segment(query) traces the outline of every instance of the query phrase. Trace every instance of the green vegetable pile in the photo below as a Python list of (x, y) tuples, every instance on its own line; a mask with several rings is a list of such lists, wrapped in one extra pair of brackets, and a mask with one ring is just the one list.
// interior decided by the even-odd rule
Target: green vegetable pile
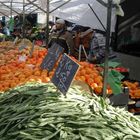
[(66, 97), (60, 94), (52, 84), (43, 84), (35, 83), (37, 84), (30, 83), (12, 90), (0, 95), (0, 140), (140, 140), (140, 121), (139, 119), (123, 109), (115, 108), (109, 105), (100, 97), (95, 96), (91, 98), (90, 94), (85, 96), (83, 92), (76, 86), (71, 87)]

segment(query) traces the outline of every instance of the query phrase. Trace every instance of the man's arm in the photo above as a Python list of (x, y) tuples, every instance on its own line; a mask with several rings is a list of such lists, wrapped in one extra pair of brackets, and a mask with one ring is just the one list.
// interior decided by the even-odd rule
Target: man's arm
[(70, 50), (69, 55), (72, 55), (74, 52), (74, 44), (73, 35), (71, 33), (67, 32), (66, 35), (66, 42), (69, 48), (69, 52)]

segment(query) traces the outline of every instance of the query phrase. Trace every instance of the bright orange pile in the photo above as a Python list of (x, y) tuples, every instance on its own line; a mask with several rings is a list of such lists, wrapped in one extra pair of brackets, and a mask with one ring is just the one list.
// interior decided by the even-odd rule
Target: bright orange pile
[[(42, 70), (40, 69), (40, 65), (44, 57), (47, 53), (47, 50), (45, 49), (35, 49), (33, 54), (32, 57), (29, 57), (29, 52), (28, 48), (19, 52), (17, 49), (13, 50), (10, 50), (3, 55), (2, 54), (1, 60), (5, 60), (6, 62), (2, 65), (0, 67), (0, 91), (5, 91), (18, 85), (25, 83), (29, 81), (33, 81), (48, 82), (52, 77), (58, 64), (58, 61), (57, 63), (52, 71), (48, 73), (48, 71), (46, 70)], [(86, 62), (78, 62), (75, 58), (71, 58), (73, 59), (80, 65), (80, 69), (77, 74), (75, 78), (75, 80), (77, 80), (85, 82), (98, 94), (100, 94), (102, 91), (103, 83), (103, 79), (96, 67), (92, 64), (90, 64)], [(23, 55), (27, 56), (27, 58), (25, 62), (19, 62), (19, 57), (21, 56)], [(108, 85), (108, 89), (107, 91), (108, 93), (112, 93), (112, 91), (110, 87)]]
[[(8, 65), (7, 64), (17, 60), (19, 56), (24, 55), (22, 54), (26, 55), (29, 55), (30, 49), (31, 51), (32, 44), (29, 40), (25, 39), (25, 41), (27, 48), (21, 51), (19, 51), (19, 48), (22, 44), (22, 40), (18, 39), (20, 40), (14, 45), (13, 46), (13, 42), (8, 41), (2, 42), (0, 42), (0, 66), (4, 65)], [(35, 51), (37, 48), (38, 47), (35, 47)]]
[[(75, 78), (77, 80), (85, 82), (93, 89), (96, 94), (100, 94), (102, 93), (103, 83), (103, 77), (101, 75), (99, 69), (98, 71), (98, 67), (96, 67), (96, 65), (91, 64), (87, 62), (77, 62), (81, 65), (80, 69)], [(112, 91), (109, 85), (108, 85), (107, 89), (107, 93), (110, 94), (112, 94)]]
[(15, 50), (9, 50), (9, 51), (5, 53), (1, 53), (0, 56), (0, 66), (10, 63), (16, 60), (17, 60), (19, 53), (17, 49)]
[[(39, 47), (35, 47), (32, 57), (29, 56), (29, 51), (29, 47), (25, 49), (21, 51), (20, 52), (17, 48), (13, 50), (9, 50), (5, 52), (6, 53), (0, 55), (0, 61), (4, 63), (0, 63), (0, 91), (5, 91), (18, 85), (25, 83), (29, 81), (33, 81), (48, 82), (52, 77), (58, 64), (58, 61), (57, 63), (52, 71), (48, 73), (48, 71), (46, 70), (42, 70), (40, 69), (40, 65), (44, 57), (47, 53), (47, 50)], [(77, 62), (80, 66), (80, 68), (75, 77), (75, 80), (86, 82), (94, 91), (97, 95), (102, 93), (103, 83), (103, 79), (101, 75), (100, 76), (100, 71), (102, 71), (102, 68), (87, 62), (80, 62), (73, 57), (71, 57), (73, 60)], [(134, 98), (140, 98), (140, 87), (138, 83), (136, 82), (134, 83), (126, 81), (122, 83), (124, 84), (122, 85), (127, 86), (130, 88), (130, 95)], [(19, 61), (19, 57), (24, 55), (28, 57), (27, 58), (25, 62), (21, 62)], [(109, 85), (107, 85), (107, 93), (112, 95), (112, 91)]]
[(131, 98), (140, 98), (140, 86), (138, 82), (133, 82), (125, 81), (124, 80), (123, 85), (128, 87), (129, 89), (129, 91)]
[(37, 54), (35, 51), (32, 58), (29, 57), (26, 61), (27, 62), (18, 62), (18, 58), (17, 60), (10, 63), (11, 64), (5, 64), (7, 65), (0, 66), (0, 91), (5, 91), (18, 85), (25, 83), (29, 81), (36, 81), (47, 82), (51, 79), (48, 76), (48, 71), (46, 70), (42, 70), (40, 69), (40, 65), (46, 53), (46, 52), (45, 48), (44, 50), (37, 51)]
[[(40, 69), (40, 65), (44, 57), (47, 53), (47, 50), (36, 46), (34, 50), (33, 55), (32, 57), (29, 56), (29, 52), (31, 48), (31, 46), (29, 43), (29, 47), (21, 51), (18, 50), (19, 47), (15, 47), (14, 49), (6, 50), (5, 49), (4, 54), (1, 54), (0, 57), (0, 91), (5, 91), (18, 85), (25, 83), (29, 81), (33, 81), (48, 82), (52, 77), (58, 64), (58, 61), (57, 63), (52, 71), (48, 73), (48, 71), (46, 70), (42, 70)], [(75, 77), (75, 80), (86, 82), (94, 91), (95, 93), (100, 94), (101, 94), (103, 86), (103, 79), (101, 75), (100, 74), (100, 69), (102, 72), (102, 68), (98, 67), (97, 66), (84, 61), (85, 62), (80, 62), (73, 57), (72, 58), (73, 60), (77, 62), (80, 66), (80, 68)], [(130, 95), (133, 96), (140, 97), (136, 93), (140, 93), (140, 89), (136, 86), (135, 90), (133, 85), (132, 87), (131, 84), (125, 83), (126, 86), (130, 87)], [(25, 62), (21, 62), (19, 61), (19, 57), (24, 55), (28, 57), (27, 58)], [(112, 95), (112, 91), (109, 85), (107, 87), (107, 93)], [(5, 48), (5, 45), (4, 47), (2, 46), (1, 48)], [(135, 93), (133, 92), (136, 91)]]

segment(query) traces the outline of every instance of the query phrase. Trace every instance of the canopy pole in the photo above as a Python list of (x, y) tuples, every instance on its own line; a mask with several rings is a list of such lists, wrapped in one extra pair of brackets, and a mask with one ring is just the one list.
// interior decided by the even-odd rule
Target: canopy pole
[(8, 18), (10, 17), (4, 13), (0, 11), (0, 13)]
[[(34, 5), (30, 6), (30, 7), (26, 9), (26, 11), (30, 10), (33, 6), (34, 8)], [(25, 6), (28, 6), (29, 4), (28, 5), (26, 4)]]
[[(25, 6), (31, 5), (30, 1), (29, 3), (26, 3)], [(38, 0), (33, 0), (32, 3), (36, 2)], [(34, 6), (34, 5), (33, 4), (33, 6)]]
[(11, 0), (10, 6), (11, 6), (10, 13), (11, 19), (12, 17), (12, 8), (13, 4), (12, 6), (13, 0)]
[(29, 13), (27, 14), (31, 14), (38, 10), (38, 8), (36, 8), (36, 9), (32, 11)]
[(11, 8), (11, 7), (7, 5), (2, 2), (0, 2), (2, 5), (10, 9), (15, 12), (15, 13), (19, 15), (19, 13), (15, 10)]
[(47, 0), (47, 7), (46, 20), (46, 28), (45, 33), (46, 37), (44, 38), (46, 38), (45, 47), (47, 47), (49, 40), (49, 0)]
[(106, 37), (106, 43), (105, 58), (104, 68), (103, 77), (103, 97), (106, 98), (107, 87), (108, 75), (108, 62), (109, 58), (108, 60), (109, 55), (109, 51), (110, 39), (110, 34), (111, 24), (111, 20), (112, 6), (112, 0), (108, 0), (107, 15), (107, 25), (106, 30), (107, 28)]
[(27, 0), (27, 1), (39, 9), (45, 13), (46, 13), (46, 11), (33, 2), (29, 0)]
[(23, 22), (22, 31), (23, 33), (22, 32), (23, 38), (24, 40), (25, 36), (25, 0), (23, 0)]
[[(108, 7), (108, 3), (106, 3), (102, 0), (95, 0), (97, 1), (102, 5), (107, 8)], [(117, 5), (112, 3), (112, 8), (117, 7)], [(125, 0), (121, 0), (123, 1)]]

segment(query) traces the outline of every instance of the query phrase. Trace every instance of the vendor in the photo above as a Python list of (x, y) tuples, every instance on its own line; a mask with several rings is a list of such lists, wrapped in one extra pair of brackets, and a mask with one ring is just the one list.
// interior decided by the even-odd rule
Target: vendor
[(55, 28), (51, 34), (50, 35), (49, 40), (48, 47), (50, 47), (55, 43), (59, 44), (60, 46), (64, 48), (64, 52), (70, 55), (74, 54), (73, 53), (74, 47), (74, 43), (72, 34), (66, 30), (66, 25), (64, 20), (62, 19), (58, 19), (57, 21), (56, 19)]
[(4, 34), (8, 36), (10, 35), (10, 33), (9, 29), (8, 29), (3, 21), (0, 21), (0, 33)]
[[(105, 50), (106, 52), (105, 43), (105, 36), (103, 34), (97, 33), (94, 31), (92, 36), (93, 36), (90, 43), (88, 58), (88, 61), (92, 63), (98, 63), (96, 64), (104, 63), (105, 59)], [(113, 61), (116, 60), (117, 60), (117, 55), (116, 57), (115, 51), (114, 53), (111, 47), (109, 49), (109, 60)]]

